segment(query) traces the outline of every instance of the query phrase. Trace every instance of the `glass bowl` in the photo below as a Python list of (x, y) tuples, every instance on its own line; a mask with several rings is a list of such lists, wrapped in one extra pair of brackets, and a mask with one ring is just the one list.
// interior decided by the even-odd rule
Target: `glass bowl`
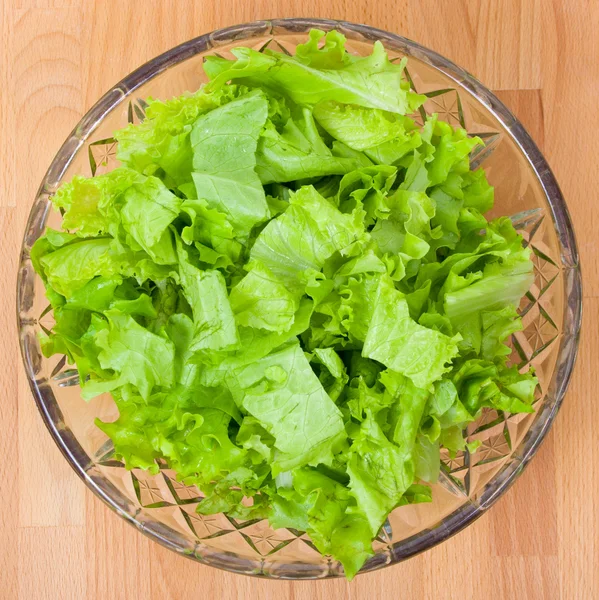
[(95, 416), (110, 421), (117, 411), (108, 394), (87, 403), (80, 398), (77, 372), (61, 357), (43, 358), (38, 341), (38, 333), (53, 326), (41, 279), (35, 274), (29, 256), (30, 248), (48, 225), (59, 227), (60, 216), (51, 210), (49, 199), (62, 182), (77, 174), (92, 176), (116, 167), (114, 130), (144, 118), (144, 97), (168, 98), (199, 87), (205, 80), (201, 61), (210, 53), (230, 57), (230, 49), (240, 45), (292, 52), (311, 27), (340, 30), (348, 39), (348, 51), (358, 54), (370, 53), (373, 41), (381, 39), (393, 59), (409, 56), (408, 77), (414, 89), (429, 99), (416, 117), (420, 122), (432, 113), (483, 138), (487, 145), (471, 157), (474, 164), (484, 166), (496, 191), (495, 215), (510, 215), (533, 252), (536, 280), (520, 305), (525, 328), (512, 337), (512, 362), (524, 368), (534, 365), (540, 382), (535, 414), (510, 416), (490, 409), (468, 430), (469, 438), (483, 440), (476, 454), (465, 452), (453, 458), (444, 455), (441, 477), (433, 490), (433, 503), (398, 508), (392, 513), (374, 543), (376, 553), (361, 570), (367, 572), (405, 559), (448, 538), (481, 516), (510, 486), (538, 449), (560, 407), (574, 365), (581, 321), (581, 279), (575, 239), (565, 202), (545, 159), (521, 124), (495, 96), (468, 73), (445, 58), (402, 37), (363, 25), (312, 19), (289, 19), (256, 22), (219, 30), (186, 42), (140, 67), (104, 95), (79, 122), (54, 159), (38, 190), (24, 235), (18, 281), (17, 309), (21, 350), (32, 393), (48, 429), (67, 460), (91, 490), (124, 519), (161, 544), (195, 560), (235, 572), (274, 578), (319, 578), (343, 575), (340, 563), (319, 554), (304, 533), (287, 529), (272, 530), (266, 521), (239, 521), (223, 515), (202, 516), (194, 512), (202, 492), (180, 484), (164, 464), (156, 477), (140, 470), (127, 471), (113, 456), (112, 444), (94, 424)]

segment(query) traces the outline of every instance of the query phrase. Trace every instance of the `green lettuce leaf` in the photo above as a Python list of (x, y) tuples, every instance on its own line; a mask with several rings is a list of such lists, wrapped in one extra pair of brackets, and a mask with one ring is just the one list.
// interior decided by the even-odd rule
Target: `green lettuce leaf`
[(371, 537), (375, 537), (387, 516), (400, 502), (404, 493), (414, 481), (414, 468), (400, 448), (389, 441), (373, 417), (369, 415), (362, 423), (358, 434), (351, 445), (347, 469), (350, 479), (350, 490), (367, 519), (370, 526)]
[(297, 337), (307, 330), (310, 326), (310, 322), (313, 312), (313, 302), (309, 299), (303, 298), (295, 315), (293, 323), (289, 331), (279, 332), (240, 326), (238, 330), (240, 340), (238, 346), (233, 349), (213, 353), (210, 360), (205, 356), (191, 358), (195, 362), (202, 363), (203, 367), (200, 376), (201, 382), (208, 386), (215, 386), (221, 384), (229, 373), (236, 369), (250, 364), (266, 356), (275, 350), (283, 346), (290, 341), (296, 341)]
[(201, 89), (193, 94), (188, 94), (165, 101), (149, 98), (146, 103), (144, 118), (141, 123), (132, 124), (114, 133), (117, 143), (117, 158), (123, 164), (145, 175), (158, 175), (165, 173), (165, 178), (177, 186), (190, 182), (192, 167), (192, 151), (190, 137), (192, 126), (199, 116), (232, 100), (246, 91), (235, 86), (228, 86), (211, 92)]
[(192, 350), (197, 352), (216, 351), (236, 346), (239, 342), (234, 315), (228, 298), (225, 280), (222, 274), (216, 270), (201, 270), (190, 263), (187, 251), (179, 240), (177, 241), (179, 258), (180, 276), (183, 292), (192, 310), (194, 323), (194, 334), (191, 346)]
[(336, 402), (344, 392), (348, 379), (345, 366), (339, 355), (331, 348), (314, 348), (312, 362), (322, 365), (323, 368), (320, 369), (319, 378), (325, 390), (331, 399)]
[(112, 390), (124, 384), (131, 384), (137, 388), (141, 396), (147, 399), (155, 386), (168, 387), (174, 384), (174, 346), (169, 340), (152, 333), (137, 323), (131, 316), (115, 310), (105, 312), (109, 325), (97, 332), (94, 339), (95, 345), (99, 348), (98, 359), (103, 369), (109, 369), (115, 372), (117, 378), (104, 382), (92, 381), (84, 385), (82, 392), (85, 398), (89, 398), (103, 392)]
[(226, 215), (236, 230), (237, 237), (242, 240), (246, 239), (254, 225), (267, 219), (269, 213), (264, 192), (258, 176), (255, 171), (257, 142), (268, 115), (268, 106), (265, 96), (258, 92), (252, 92), (207, 113), (199, 117), (194, 123), (190, 136), (193, 155), (193, 171), (192, 175), (198, 198), (206, 200), (211, 208), (215, 208)]
[(286, 286), (273, 275), (266, 266), (257, 263), (245, 277), (231, 289), (230, 302), (237, 323), (242, 326), (253, 327), (282, 332), (289, 330), (294, 321), (296, 312), (299, 306), (299, 300), (287, 290)]
[(66, 297), (70, 296), (97, 276), (110, 278), (120, 273), (121, 258), (114, 248), (111, 238), (94, 238), (63, 246), (47, 254), (40, 259), (40, 266), (49, 284), (56, 291)]
[[(213, 81), (212, 89), (229, 80), (235, 80), (252, 85), (263, 85), (285, 94), (297, 104), (311, 106), (327, 100), (402, 114), (412, 113), (426, 99), (409, 91), (409, 85), (403, 77), (406, 61), (397, 64), (390, 61), (382, 44), (375, 41), (372, 54), (367, 57), (356, 57), (342, 52), (346, 38), (334, 31), (326, 33), (312, 29), (310, 41), (297, 49), (296, 56), (292, 57), (267, 49), (262, 53), (246, 48), (236, 48), (237, 63), (216, 57), (207, 57), (205, 69)], [(325, 37), (325, 47), (321, 49), (317, 45)], [(334, 45), (337, 50), (332, 54), (330, 48)]]
[(256, 418), (275, 439), (276, 452), (272, 468), (274, 474), (305, 465), (330, 464), (334, 452), (345, 439), (345, 432), (340, 412), (323, 388), (298, 344), (293, 342), (282, 349), (237, 370), (229, 378), (231, 390), (236, 401), (251, 415)]
[(413, 123), (410, 119), (394, 113), (376, 109), (370, 109), (357, 106), (330, 101), (317, 104), (314, 108), (314, 115), (319, 124), (335, 139), (358, 151), (375, 152), (375, 148), (392, 141), (397, 145), (406, 143), (415, 129)]
[(137, 172), (124, 168), (118, 168), (109, 173), (90, 178), (75, 176), (72, 181), (61, 186), (52, 199), (53, 206), (63, 212), (63, 218), (62, 225), (63, 229), (75, 232), (82, 237), (91, 237), (108, 234), (116, 235), (120, 218), (119, 214), (123, 201), (123, 194), (131, 185), (144, 179)]
[(292, 487), (287, 489), (279, 489), (272, 502), (272, 512), (268, 519), (275, 528), (285, 527), (307, 531), (318, 550), (324, 554), (331, 554), (343, 564), (347, 579), (352, 579), (363, 564), (373, 553), (371, 543), (372, 536), (370, 526), (365, 516), (356, 510), (355, 501), (346, 487), (333, 479), (315, 470), (303, 468), (295, 470), (292, 475)]
[(351, 214), (344, 214), (319, 195), (313, 187), (306, 186), (290, 196), (290, 206), (285, 212), (269, 222), (258, 236), (251, 250), (249, 268), (258, 263), (265, 267), (293, 293), (303, 293), (308, 282), (308, 275), (321, 270), (326, 260), (336, 252), (348, 254), (365, 238), (365, 234), (361, 216), (358, 211)]
[(364, 344), (363, 356), (374, 359), (411, 379), (417, 387), (426, 389), (436, 380), (449, 370), (448, 364), (458, 353), (457, 343), (459, 338), (451, 338), (436, 331), (419, 325), (411, 319), (407, 302), (401, 293), (396, 290), (388, 277), (382, 277), (376, 293), (373, 315)]
[(125, 230), (141, 248), (143, 248), (154, 261), (159, 264), (176, 264), (177, 260), (171, 233), (169, 226), (179, 213), (182, 201), (172, 193), (168, 189), (161, 180), (155, 177), (148, 177), (145, 181), (133, 184), (124, 194), (124, 204), (121, 211), (122, 224)]
[(335, 156), (325, 144), (318, 131), (311, 112), (308, 108), (303, 108), (295, 120), (290, 117), (282, 127), (277, 128), (272, 122), (268, 121), (260, 137), (256, 156), (256, 171), (262, 183), (287, 182), (331, 175), (341, 175), (351, 172), (359, 166), (359, 159)]
[(181, 206), (181, 212), (189, 218), (190, 223), (181, 230), (181, 239), (189, 245), (193, 244), (199, 253), (201, 262), (216, 268), (229, 269), (238, 261), (243, 247), (235, 238), (235, 230), (224, 213), (209, 207), (207, 201), (202, 199), (187, 199)]

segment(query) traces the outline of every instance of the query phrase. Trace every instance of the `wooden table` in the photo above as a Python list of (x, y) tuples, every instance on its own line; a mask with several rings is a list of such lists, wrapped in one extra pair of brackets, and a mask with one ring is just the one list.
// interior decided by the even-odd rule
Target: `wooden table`
[[(599, 3), (595, 0), (353, 0), (209, 1), (195, 0), (4, 0), (0, 1), (0, 287), (0, 363), (0, 598), (36, 600), (222, 598), (272, 600), (385, 598), (450, 599), (538, 598), (599, 599), (599, 403), (595, 395), (599, 387), (599, 292), (597, 234), (599, 230), (599, 173), (597, 150), (599, 83)], [(398, 566), (358, 578), (351, 585), (341, 580), (321, 582), (269, 582), (226, 573), (182, 559), (130, 529), (89, 492), (67, 464), (45, 430), (27, 386), (16, 341), (14, 311), (15, 276), (21, 236), (37, 185), (63, 139), (83, 114), (106, 89), (141, 63), (181, 42), (218, 27), (274, 16), (305, 16), (347, 19), (394, 31), (427, 45), (459, 63), (495, 91), (520, 117), (544, 151), (565, 193), (576, 228), (585, 276), (585, 322), (577, 368), (565, 403), (548, 439), (525, 474), (487, 515), (445, 544)]]

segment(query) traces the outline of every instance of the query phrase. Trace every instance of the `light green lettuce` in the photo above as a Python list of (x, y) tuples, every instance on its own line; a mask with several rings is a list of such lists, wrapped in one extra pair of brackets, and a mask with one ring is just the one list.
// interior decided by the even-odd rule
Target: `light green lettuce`
[(334, 453), (346, 437), (341, 413), (326, 393), (297, 342), (296, 342), (233, 372), (228, 378), (231, 391), (236, 401), (251, 415), (256, 418), (275, 439), (274, 445), (277, 451), (272, 466), (273, 474), (306, 465), (330, 464)]
[(199, 117), (193, 125), (190, 137), (193, 156), (193, 168), (192, 177), (196, 188), (197, 198), (206, 200), (209, 206), (226, 214), (240, 240), (246, 240), (253, 226), (267, 219), (269, 213), (264, 192), (259, 178), (255, 171), (257, 142), (268, 115), (268, 106), (264, 93), (252, 92)]
[(291, 116), (285, 124), (278, 127), (268, 121), (260, 137), (256, 156), (256, 171), (262, 183), (287, 182), (331, 175), (342, 175), (352, 171), (360, 166), (359, 158), (336, 156), (333, 150), (325, 144), (316, 126), (310, 108), (302, 108), (294, 120)]
[(482, 141), (428, 114), (422, 127), (409, 116), (427, 99), (413, 92), (405, 75), (406, 59), (392, 61), (378, 41), (368, 57), (351, 54), (341, 33), (314, 30), (292, 55), (269, 47), (233, 49), (233, 61), (214, 55), (204, 63), (209, 82), (193, 93), (166, 100), (149, 99), (131, 104), (128, 126), (114, 134), (121, 168), (91, 178), (77, 176), (59, 188), (51, 201), (62, 216), (62, 231), (47, 229), (30, 250), (31, 262), (44, 283), (55, 324), (39, 337), (44, 356), (61, 355), (77, 368), (84, 399), (110, 392), (119, 417), (98, 425), (113, 442), (115, 461), (156, 474), (166, 464), (180, 481), (202, 490), (196, 511), (242, 520), (268, 519), (271, 525), (306, 532), (315, 549), (340, 561), (350, 580), (374, 553), (372, 544), (391, 511), (408, 504), (431, 501), (431, 484), (438, 480), (444, 454), (474, 453), (478, 442), (467, 437), (466, 428), (490, 409), (504, 414), (534, 412), (538, 381), (532, 369), (522, 372), (510, 362), (509, 338), (523, 327), (517, 307), (533, 281), (531, 253), (507, 217), (489, 220), (483, 214), (493, 207), (493, 189), (482, 169), (471, 171), (470, 158)]
[[(207, 57), (205, 68), (212, 81), (212, 89), (230, 80), (252, 85), (261, 85), (282, 92), (297, 104), (311, 106), (327, 101), (332, 101), (402, 114), (410, 113), (424, 101), (424, 97), (412, 93), (403, 75), (406, 61), (397, 64), (390, 61), (381, 42), (375, 42), (372, 54), (367, 57), (355, 57), (343, 51), (345, 39), (337, 32), (330, 32), (325, 35), (322, 31), (312, 30), (309, 43), (299, 46), (296, 56), (291, 57), (285, 54), (267, 49), (263, 54), (248, 48), (238, 48), (234, 53), (238, 61), (230, 61), (217, 57)], [(324, 37), (326, 42), (324, 48), (319, 48), (319, 43)]]
[(194, 322), (194, 333), (191, 345), (192, 350), (200, 352), (223, 350), (236, 346), (239, 341), (234, 315), (228, 298), (224, 276), (217, 270), (201, 270), (191, 264), (187, 251), (178, 240), (178, 251), (180, 263), (180, 279), (183, 292), (191, 308)]
[(401, 293), (394, 288), (393, 283), (388, 277), (381, 277), (375, 296), (373, 313), (362, 351), (363, 356), (379, 361), (391, 369), (409, 378), (416, 387), (427, 389), (446, 372), (450, 369), (449, 363), (458, 353), (458, 345), (459, 337), (449, 337), (433, 329), (423, 327), (411, 319), (407, 302)]

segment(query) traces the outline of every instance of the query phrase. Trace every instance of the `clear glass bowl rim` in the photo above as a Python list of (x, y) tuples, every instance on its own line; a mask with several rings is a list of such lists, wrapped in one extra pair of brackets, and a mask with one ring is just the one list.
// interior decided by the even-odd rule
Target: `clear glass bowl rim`
[[(44, 231), (37, 222), (39, 215), (37, 201), (54, 190), (54, 182), (59, 181), (73, 158), (106, 115), (129, 97), (134, 90), (169, 68), (223, 43), (245, 40), (257, 35), (265, 35), (276, 27), (278, 33), (301, 33), (313, 28), (328, 30), (336, 29), (350, 37), (358, 37), (364, 41), (380, 41), (439, 70), (483, 104), (505, 128), (526, 158), (539, 181), (547, 200), (556, 234), (559, 240), (566, 296), (562, 339), (554, 372), (543, 407), (527, 434), (506, 465), (486, 486), (476, 503), (468, 502), (446, 517), (436, 526), (394, 544), (390, 561), (381, 563), (376, 556), (369, 560), (361, 572), (367, 572), (405, 560), (436, 545), (462, 530), (483, 514), (511, 486), (533, 457), (549, 430), (559, 410), (572, 374), (577, 354), (582, 316), (582, 286), (580, 265), (574, 231), (565, 201), (552, 171), (537, 146), (521, 123), (495, 95), (465, 70), (439, 54), (404, 37), (369, 26), (345, 21), (305, 18), (288, 18), (256, 21), (216, 30), (183, 43), (149, 61), (129, 74), (101, 97), (82, 118), (57, 153), (44, 176), (30, 213), (21, 251), (21, 259), (17, 283), (17, 319), (21, 352), (31, 390), (43, 420), (51, 435), (70, 465), (90, 489), (114, 511), (149, 537), (166, 547), (198, 561), (233, 572), (273, 578), (260, 570), (258, 560), (252, 573), (250, 559), (223, 560), (225, 555), (217, 551), (204, 551), (201, 557), (180, 546), (159, 527), (151, 527), (130, 514), (89, 475), (90, 460), (76, 440), (57, 424), (56, 407), (49, 406), (39, 388), (29, 354), (25, 347), (20, 311), (25, 299), (23, 281), (26, 276), (27, 242), (35, 239)], [(284, 577), (288, 579), (313, 578), (299, 569), (293, 574), (293, 565), (286, 565), (290, 568)], [(338, 572), (331, 572), (326, 576), (339, 576)]]

